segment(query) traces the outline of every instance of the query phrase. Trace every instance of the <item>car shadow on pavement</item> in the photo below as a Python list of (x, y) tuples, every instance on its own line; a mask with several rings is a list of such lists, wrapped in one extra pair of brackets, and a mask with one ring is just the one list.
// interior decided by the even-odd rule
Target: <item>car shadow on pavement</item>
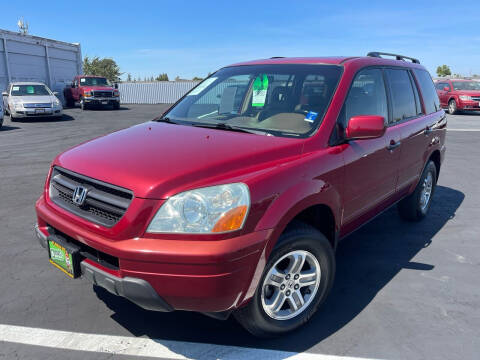
[[(75, 118), (69, 115), (63, 113), (62, 117), (34, 117), (18, 118), (13, 121), (13, 123), (35, 123), (54, 122), (60, 122), (71, 121), (75, 119)], [(10, 118), (10, 122), (12, 123), (12, 121)]]
[(171, 340), (272, 349), (293, 352), (303, 352), (338, 331), (356, 317), (395, 276), (403, 269), (426, 271), (432, 270), (436, 264), (424, 264), (411, 261), (421, 250), (429, 246), (434, 246), (432, 239), (455, 215), (465, 196), (462, 192), (443, 186), (437, 186), (428, 217), (419, 223), (408, 223), (401, 220), (395, 207), (390, 209), (342, 241), (337, 251), (337, 272), (334, 286), (328, 298), (315, 316), (303, 327), (281, 338), (275, 339), (256, 339), (241, 328), (232, 317), (226, 321), (218, 321), (199, 314), (179, 311), (170, 313), (153, 312), (144, 310), (124, 299), (110, 294), (106, 290), (94, 286), (95, 293), (114, 313), (111, 317), (135, 336), (147, 336), (161, 343), (164, 340)]
[(20, 127), (4, 125), (1, 127), (0, 128), (0, 132), (6, 132), (8, 131), (20, 129)]

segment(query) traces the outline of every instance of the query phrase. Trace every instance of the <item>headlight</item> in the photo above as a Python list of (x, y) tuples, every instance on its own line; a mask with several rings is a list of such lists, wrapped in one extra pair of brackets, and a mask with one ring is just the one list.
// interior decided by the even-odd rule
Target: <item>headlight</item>
[(53, 104), (54, 106), (58, 106), (57, 107), (61, 105), (60, 101), (58, 99), (54, 99)]
[(472, 100), (472, 97), (467, 95), (460, 95), (459, 98), (464, 101), (468, 100)]
[(115, 96), (113, 97), (119, 97), (120, 95), (118, 91), (114, 91), (113, 95)]
[(91, 97), (92, 95), (91, 91), (85, 91), (84, 93), (84, 97)]
[(21, 102), (14, 102), (13, 104), (15, 109), (23, 109), (23, 103)]
[(250, 197), (247, 185), (240, 183), (234, 183), (197, 189), (180, 193), (168, 199), (160, 208), (148, 227), (147, 232), (154, 233), (223, 233), (237, 230), (243, 227), (250, 205)]

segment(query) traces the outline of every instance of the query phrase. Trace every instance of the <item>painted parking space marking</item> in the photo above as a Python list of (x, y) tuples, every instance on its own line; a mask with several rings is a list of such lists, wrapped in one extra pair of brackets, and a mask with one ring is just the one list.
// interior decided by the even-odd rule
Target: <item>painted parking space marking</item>
[(9, 325), (0, 325), (0, 342), (5, 342), (67, 350), (106, 353), (118, 355), (140, 356), (169, 359), (247, 359), (260, 358), (264, 360), (275, 360), (286, 359), (301, 360), (305, 359), (320, 360), (359, 360), (364, 358), (308, 353), (300, 353), (274, 350), (199, 343), (175, 341), (159, 340), (122, 336), (91, 334)]
[(461, 128), (457, 129), (447, 128), (447, 131), (465, 132), (480, 132), (480, 129), (469, 129), (463, 128), (463, 129)]

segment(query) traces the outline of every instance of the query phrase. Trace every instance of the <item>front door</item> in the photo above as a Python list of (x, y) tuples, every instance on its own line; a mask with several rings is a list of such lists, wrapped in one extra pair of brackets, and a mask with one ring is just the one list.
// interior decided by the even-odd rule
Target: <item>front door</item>
[[(401, 137), (398, 129), (388, 127), (385, 135), (378, 139), (358, 140), (350, 141), (344, 152), (345, 168), (345, 188), (344, 192), (342, 226), (345, 232), (355, 228), (360, 219), (368, 215), (369, 211), (379, 206), (395, 194), (398, 175), (398, 161), (400, 157), (400, 151), (399, 142)], [(370, 68), (361, 71), (356, 75), (344, 105), (339, 121), (341, 127), (346, 128), (351, 117), (358, 115), (379, 115), (384, 117), (387, 124), (389, 117), (386, 88), (382, 69)]]

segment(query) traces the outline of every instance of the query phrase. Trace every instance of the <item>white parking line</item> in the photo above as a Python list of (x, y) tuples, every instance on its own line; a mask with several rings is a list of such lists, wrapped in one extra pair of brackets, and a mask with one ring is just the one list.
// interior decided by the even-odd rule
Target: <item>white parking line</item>
[(301, 360), (305, 359), (320, 360), (357, 360), (361, 358), (307, 353), (300, 353), (263, 349), (186, 342), (159, 340), (144, 338), (80, 333), (0, 324), (0, 341), (60, 349), (113, 354), (118, 355), (143, 356), (154, 358), (173, 359), (252, 359), (272, 360), (289, 359)]
[(447, 128), (447, 131), (451, 131), (464, 132), (479, 132), (480, 130), (480, 129), (461, 129), (463, 128), (457, 129)]

